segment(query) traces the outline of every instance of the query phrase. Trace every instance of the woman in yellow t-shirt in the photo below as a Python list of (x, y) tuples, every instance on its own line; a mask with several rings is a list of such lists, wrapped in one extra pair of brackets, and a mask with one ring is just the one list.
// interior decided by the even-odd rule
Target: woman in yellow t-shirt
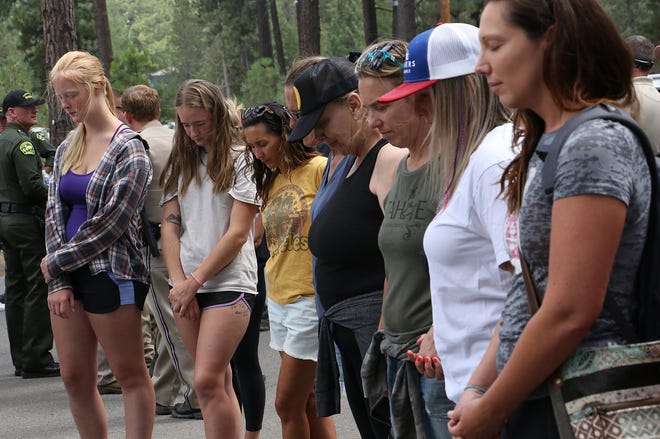
[(316, 414), (314, 388), (318, 343), (318, 319), (315, 306), (312, 276), (312, 257), (308, 245), (308, 234), (311, 222), (310, 207), (321, 182), (326, 160), (318, 155), (314, 148), (305, 146), (302, 142), (286, 142), (290, 131), (291, 113), (283, 106), (273, 102), (246, 108), (242, 120), (245, 139), (248, 146), (247, 161), (252, 164), (258, 196), (262, 199), (262, 217), (270, 257), (266, 265), (268, 292), (268, 306), (271, 336), (270, 346), (280, 353), (281, 363), (275, 405), (282, 424), (283, 438), (309, 438), (313, 431), (315, 437), (332, 438), (337, 437), (332, 418), (319, 418)]

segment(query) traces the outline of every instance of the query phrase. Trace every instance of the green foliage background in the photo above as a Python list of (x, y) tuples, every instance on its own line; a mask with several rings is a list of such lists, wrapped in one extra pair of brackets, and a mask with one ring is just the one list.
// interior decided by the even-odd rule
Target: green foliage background
[[(179, 83), (190, 78), (203, 78), (219, 84), (228, 95), (235, 96), (243, 106), (271, 100), (282, 101), (282, 76), (276, 61), (260, 57), (258, 51), (258, 36), (255, 1), (246, 0), (106, 0), (114, 53), (111, 75), (114, 88), (121, 89), (138, 83), (154, 85), (161, 93), (164, 122), (174, 118), (173, 100)], [(0, 0), (0, 17), (5, 25), (0, 40), (0, 95), (18, 87), (29, 89), (35, 94), (44, 94), (46, 89), (43, 42), (41, 27), (40, 0)], [(341, 56), (364, 47), (361, 0), (323, 0), (319, 2), (321, 21), (321, 50), (323, 55)], [(645, 35), (656, 43), (660, 43), (660, 10), (657, 0), (600, 0), (602, 4), (614, 19), (624, 36), (636, 33)], [(298, 55), (295, 2), (291, 0), (276, 0), (285, 56), (286, 69)], [(92, 0), (75, 0), (75, 14), (80, 48), (97, 54)], [(453, 0), (452, 5), (452, 20), (477, 24), (485, 0)], [(439, 0), (417, 0), (416, 5), (417, 33), (439, 22)], [(392, 37), (392, 0), (376, 0), (379, 38)], [(164, 70), (167, 74), (156, 79), (151, 74)], [(46, 115), (42, 113), (39, 124), (46, 125)]]

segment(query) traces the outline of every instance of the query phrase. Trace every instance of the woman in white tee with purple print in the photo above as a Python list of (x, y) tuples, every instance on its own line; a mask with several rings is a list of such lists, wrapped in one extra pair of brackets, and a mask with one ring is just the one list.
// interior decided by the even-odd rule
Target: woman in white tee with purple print
[(230, 361), (247, 328), (257, 291), (257, 269), (253, 238), (253, 225), (258, 208), (255, 188), (243, 158), (244, 147), (237, 127), (233, 125), (232, 108), (217, 86), (207, 81), (194, 79), (181, 84), (176, 96), (177, 124), (173, 149), (161, 179), (164, 194), (161, 228), (162, 246), (171, 284), (169, 297), (176, 323), (185, 345), (195, 362), (194, 386), (199, 399), (207, 438), (238, 438), (242, 436), (242, 418), (237, 398), (233, 388)]

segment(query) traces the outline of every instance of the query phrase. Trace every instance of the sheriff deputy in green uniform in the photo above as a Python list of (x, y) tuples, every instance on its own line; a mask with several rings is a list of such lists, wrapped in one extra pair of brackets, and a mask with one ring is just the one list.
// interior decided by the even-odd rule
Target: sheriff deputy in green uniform
[(37, 106), (44, 103), (44, 99), (36, 98), (24, 90), (14, 90), (6, 95), (3, 102), (3, 112), (7, 120), (6, 128), (0, 135), (0, 236), (5, 258), (5, 310), (11, 355), (16, 375), (25, 378), (35, 378), (59, 375), (59, 365), (54, 361), (50, 352), (53, 345), (53, 339), (47, 302), (47, 288), (40, 270), (40, 262), (46, 253), (44, 240), (43, 213), (46, 203), (48, 190), (42, 178), (42, 161), (28, 133), (31, 127), (37, 123)]
[[(34, 131), (30, 131), (29, 134), (31, 140), (41, 158), (43, 166), (43, 170), (49, 174), (52, 172), (56, 150), (50, 143), (48, 139), (40, 132)], [(2, 133), (6, 127), (7, 121), (5, 116), (3, 107), (0, 104), (0, 133)]]

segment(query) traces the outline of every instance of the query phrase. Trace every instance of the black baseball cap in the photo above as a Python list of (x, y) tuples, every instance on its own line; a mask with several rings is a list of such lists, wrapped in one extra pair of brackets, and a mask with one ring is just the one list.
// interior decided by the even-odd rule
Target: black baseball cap
[(4, 98), (2, 108), (3, 106), (3, 114), (7, 112), (8, 108), (15, 107), (27, 106), (36, 105), (41, 105), (46, 101), (42, 98), (37, 98), (33, 97), (31, 93), (21, 89), (17, 90), (14, 90), (8, 93)]
[(294, 83), (294, 92), (298, 105), (300, 116), (297, 120), (294, 128), (288, 138), (288, 142), (297, 142), (304, 138), (315, 126), (328, 103), (358, 88), (358, 79), (354, 72), (354, 64), (345, 58), (331, 57), (318, 62), (304, 72)]

